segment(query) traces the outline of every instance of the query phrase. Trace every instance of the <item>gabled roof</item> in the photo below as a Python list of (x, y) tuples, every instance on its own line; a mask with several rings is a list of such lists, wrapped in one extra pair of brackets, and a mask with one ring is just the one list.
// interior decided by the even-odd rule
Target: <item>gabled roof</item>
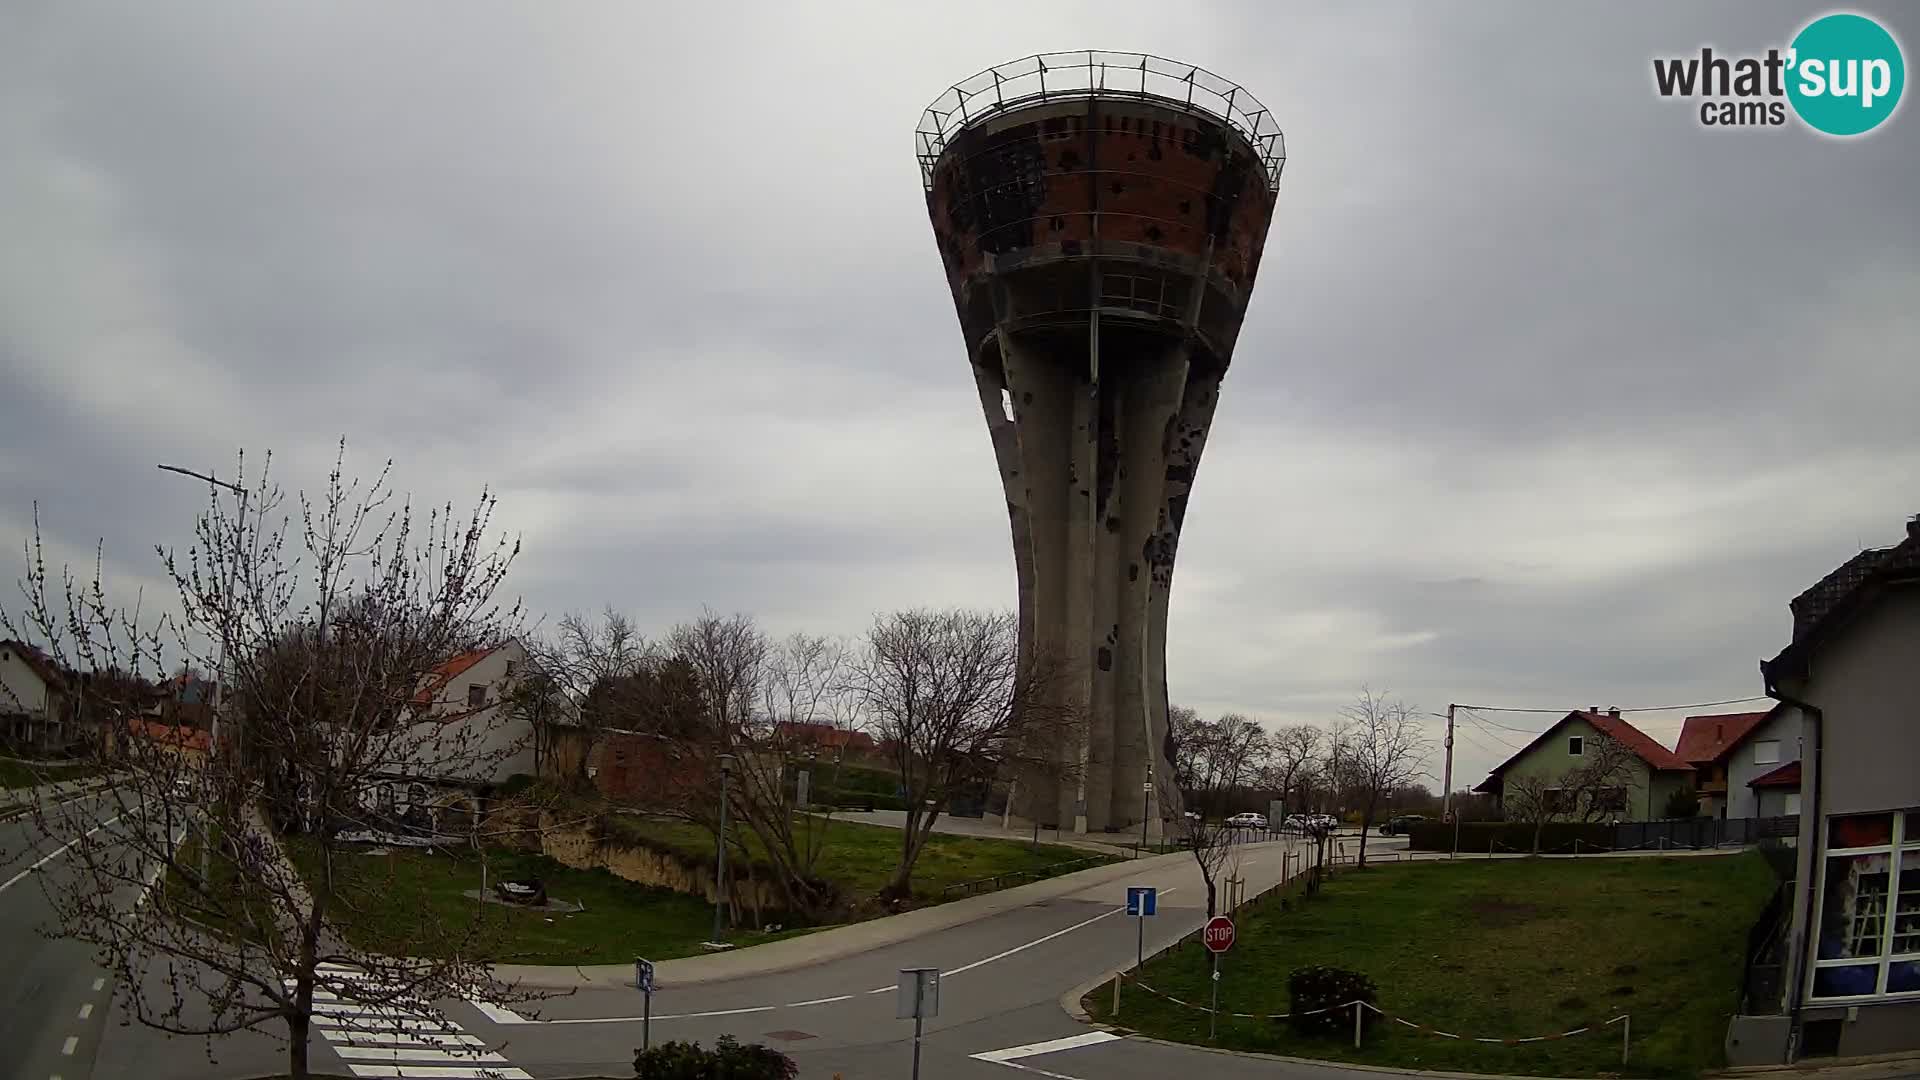
[(416, 704), (432, 704), (438, 697), (441, 691), (456, 678), (488, 656), (505, 646), (501, 645), (485, 649), (474, 650), (459, 654), (431, 669), (414, 699)]
[(0, 647), (16, 653), (27, 667), (50, 688), (62, 690), (65, 686), (65, 681), (58, 667), (53, 660), (37, 647), (17, 640), (0, 640)]
[(1576, 720), (1583, 720), (1601, 733), (1614, 739), (1654, 770), (1667, 771), (1692, 771), (1693, 767), (1627, 721), (1612, 713), (1587, 710), (1576, 710), (1570, 712), (1510, 757), (1490, 771), (1489, 778), (1473, 790), (1492, 790), (1493, 783), (1508, 768), (1552, 737), (1568, 724)]
[(1748, 787), (1788, 788), (1798, 790), (1801, 783), (1801, 762), (1796, 760), (1782, 765), (1750, 781)]
[(1761, 665), (1763, 677), (1771, 688), (1779, 677), (1803, 675), (1812, 652), (1889, 587), (1920, 582), (1920, 515), (1906, 522), (1907, 537), (1893, 547), (1863, 550), (1789, 602), (1794, 618), (1792, 642), (1778, 654)]
[(1728, 754), (1772, 713), (1772, 711), (1691, 716), (1686, 718), (1674, 751), (1676, 756), (1696, 766), (1709, 765)]

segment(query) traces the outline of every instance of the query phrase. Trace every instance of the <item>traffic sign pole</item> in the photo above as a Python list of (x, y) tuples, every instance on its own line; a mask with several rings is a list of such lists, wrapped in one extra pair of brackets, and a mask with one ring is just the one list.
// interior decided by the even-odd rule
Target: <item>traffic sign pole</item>
[(650, 1048), (650, 1032), (651, 998), (654, 987), (654, 964), (643, 958), (635, 958), (635, 975), (636, 987), (643, 992), (643, 1050)]
[(1136, 973), (1140, 972), (1143, 968), (1144, 958), (1144, 918), (1137, 920), (1138, 939), (1137, 946)]
[(1212, 955), (1212, 1007), (1209, 1013), (1209, 1040), (1214, 1039), (1216, 1031), (1216, 1023), (1219, 1007), (1220, 953), (1216, 951)]

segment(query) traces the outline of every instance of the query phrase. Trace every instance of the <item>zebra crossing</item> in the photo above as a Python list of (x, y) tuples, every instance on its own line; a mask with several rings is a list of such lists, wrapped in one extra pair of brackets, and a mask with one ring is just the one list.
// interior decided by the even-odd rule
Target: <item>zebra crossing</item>
[[(356, 1077), (437, 1078), (448, 1080), (531, 1080), (530, 1073), (512, 1066), (503, 1055), (487, 1050), (484, 1042), (449, 1020), (434, 1016), (425, 1007), (396, 1002), (371, 1008), (317, 987), (313, 991), (313, 1025)], [(398, 990), (375, 981), (368, 972), (342, 966), (322, 965), (319, 971), (328, 982), (361, 984), (373, 996)]]

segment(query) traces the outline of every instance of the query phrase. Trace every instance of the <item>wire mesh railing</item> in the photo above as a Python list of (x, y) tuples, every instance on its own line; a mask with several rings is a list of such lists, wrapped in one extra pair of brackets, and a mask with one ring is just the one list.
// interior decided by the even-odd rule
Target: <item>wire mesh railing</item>
[(1276, 190), (1285, 159), (1284, 137), (1272, 113), (1241, 85), (1194, 65), (1144, 53), (1088, 50), (1037, 54), (991, 67), (951, 86), (926, 109), (915, 134), (924, 187), (932, 189), (934, 167), (954, 134), (976, 121), (1008, 109), (1046, 101), (1099, 97), (1143, 100), (1221, 121), (1246, 139), (1262, 163), (1269, 190)]

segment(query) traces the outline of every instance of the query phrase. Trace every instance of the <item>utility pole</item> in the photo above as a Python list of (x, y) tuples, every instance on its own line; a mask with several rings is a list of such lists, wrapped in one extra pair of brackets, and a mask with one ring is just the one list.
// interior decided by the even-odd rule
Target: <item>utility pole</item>
[[(228, 678), (227, 663), (232, 631), (234, 602), (233, 597), (237, 576), (239, 554), (237, 543), (235, 550), (227, 555), (227, 572), (222, 586), (220, 639), (215, 680), (210, 702), (210, 726), (206, 768), (200, 778), (200, 798), (210, 801), (214, 792), (213, 760), (221, 751), (221, 717)], [(157, 469), (186, 476), (232, 492), (237, 498), (236, 539), (244, 535), (248, 493), (240, 486), (175, 465), (159, 464)], [(203, 818), (200, 847), (200, 872), (202, 883), (211, 881), (211, 805)]]
[(1447, 725), (1444, 743), (1445, 761), (1443, 772), (1443, 806), (1442, 823), (1452, 823), (1451, 799), (1456, 705), (1451, 703), (1447, 707), (1446, 719)]
[(727, 893), (726, 864), (728, 801), (728, 778), (735, 755), (721, 754), (718, 758), (720, 777), (719, 827), (717, 848), (715, 901), (712, 938), (709, 944), (719, 947), (724, 945), (723, 928), (723, 916)]

